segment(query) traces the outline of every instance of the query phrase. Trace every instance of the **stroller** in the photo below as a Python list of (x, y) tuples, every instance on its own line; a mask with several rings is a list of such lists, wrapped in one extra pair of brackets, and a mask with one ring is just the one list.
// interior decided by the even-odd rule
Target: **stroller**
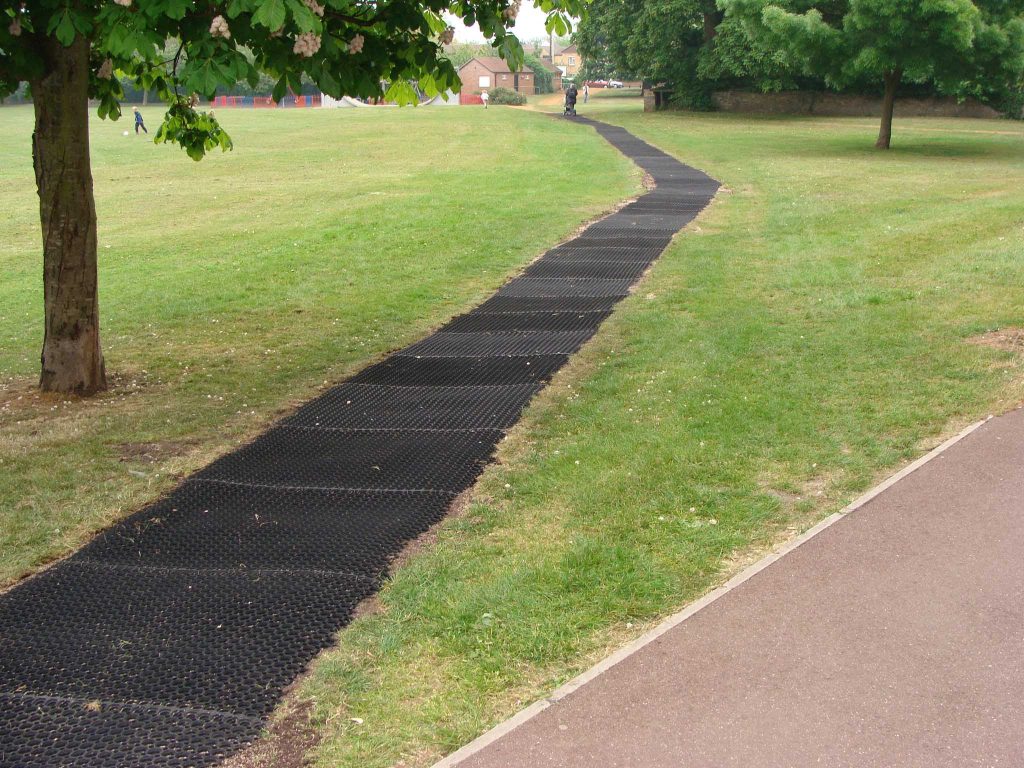
[(576, 116), (576, 104), (578, 92), (575, 86), (573, 85), (566, 91), (564, 113), (565, 116)]

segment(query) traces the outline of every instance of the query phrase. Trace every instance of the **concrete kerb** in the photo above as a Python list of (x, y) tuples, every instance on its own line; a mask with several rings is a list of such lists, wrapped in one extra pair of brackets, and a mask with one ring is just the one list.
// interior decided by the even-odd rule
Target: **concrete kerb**
[(701, 610), (741, 585), (783, 557), (861, 507), (965, 438), (987, 422), (992, 416), (971, 425), (874, 487), (841, 510), (833, 514), (742, 571), (720, 586), (666, 619), (653, 629), (618, 650), (575, 678), (562, 685), (549, 696), (535, 702), (450, 755), (433, 764), (432, 768), (453, 768), (495, 742), (651, 643)]

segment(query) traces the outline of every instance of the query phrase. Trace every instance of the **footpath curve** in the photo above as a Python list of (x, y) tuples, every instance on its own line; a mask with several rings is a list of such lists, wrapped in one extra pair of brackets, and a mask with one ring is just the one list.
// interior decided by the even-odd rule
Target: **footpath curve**
[(427, 337), (322, 394), (254, 440), (188, 478), (170, 494), (102, 533), (71, 557), (0, 596), (0, 768), (156, 768), (212, 765), (255, 739), (289, 683), (350, 619), (357, 604), (381, 587), (391, 556), (443, 517), (454, 498), (473, 484), (505, 433), (533, 397), (592, 335), (665, 247), (715, 196), (719, 183), (618, 128), (580, 118), (652, 176), (657, 188), (586, 229), (579, 237), (555, 247), (481, 305)]

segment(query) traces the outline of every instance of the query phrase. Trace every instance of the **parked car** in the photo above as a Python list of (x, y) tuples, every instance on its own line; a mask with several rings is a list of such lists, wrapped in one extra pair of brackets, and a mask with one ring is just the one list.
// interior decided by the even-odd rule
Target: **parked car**
[(609, 88), (623, 88), (625, 84), (621, 81), (615, 80), (611, 80), (607, 83)]

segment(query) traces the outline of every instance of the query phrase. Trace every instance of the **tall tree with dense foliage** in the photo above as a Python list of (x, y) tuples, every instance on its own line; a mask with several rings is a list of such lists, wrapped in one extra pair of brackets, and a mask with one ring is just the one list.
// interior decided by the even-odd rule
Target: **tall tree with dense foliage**
[(809, 73), (821, 75), (838, 88), (871, 77), (885, 84), (882, 117), (876, 147), (888, 149), (891, 144), (893, 108), (901, 82), (932, 82), (940, 92), (990, 94), (1011, 89), (1024, 71), (1024, 2), (1017, 0), (827, 0), (719, 0), (728, 17), (741, 20), (752, 38), (775, 50)]
[(637, 77), (667, 84), (673, 92), (675, 102), (683, 106), (705, 108), (710, 107), (712, 91), (735, 87), (774, 90), (798, 85), (797, 72), (772, 51), (761, 46), (747, 36), (744, 26), (737, 21), (725, 19), (715, 0), (593, 0), (590, 14), (579, 26), (576, 39), (585, 60), (599, 62), (622, 77)]
[[(229, 88), (242, 79), (254, 85), (263, 72), (273, 77), (275, 99), (300, 89), (305, 74), (327, 94), (387, 98), (406, 103), (416, 102), (413, 80), (430, 95), (460, 87), (456, 71), (442, 53), (454, 34), (442, 15), (448, 12), (481, 29), (503, 57), (519, 63), (524, 55), (520, 43), (510, 32), (522, 0), (129, 0), (24, 0), (3, 5), (0, 27), (0, 98), (15, 92), (23, 80), (30, 83), (36, 115), (32, 147), (43, 237), (44, 323), (40, 385), (45, 390), (88, 395), (106, 387), (98, 308), (96, 216), (89, 151), (88, 99), (97, 99), (100, 117), (118, 118), (123, 95), (121, 76), (145, 91), (155, 91), (169, 106), (154, 140), (179, 144), (196, 161), (214, 148), (229, 149), (232, 142), (212, 114), (197, 110), (193, 94), (212, 97), (219, 86)], [(583, 15), (586, 0), (535, 0), (548, 15), (548, 28), (562, 35), (569, 30), (569, 17)]]

